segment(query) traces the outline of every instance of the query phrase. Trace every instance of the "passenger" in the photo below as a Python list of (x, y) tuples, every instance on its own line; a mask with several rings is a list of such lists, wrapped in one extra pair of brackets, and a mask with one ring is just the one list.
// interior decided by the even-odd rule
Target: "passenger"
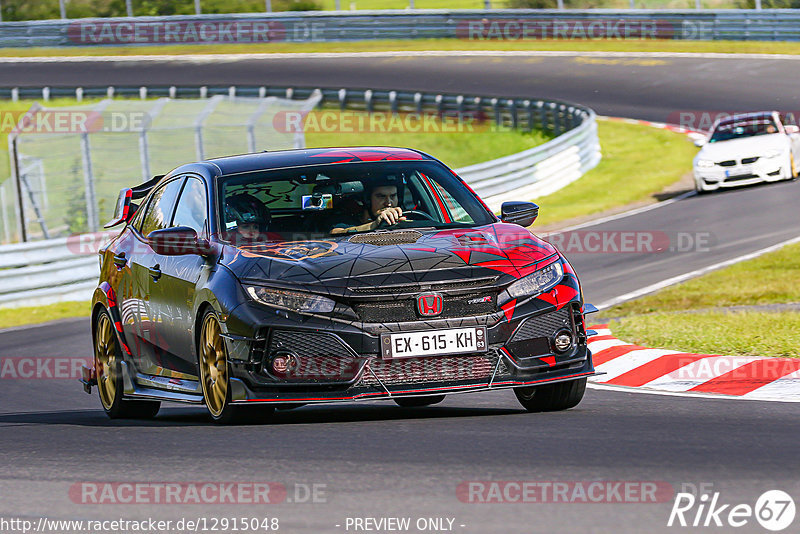
[(271, 219), (270, 211), (259, 199), (252, 195), (245, 193), (241, 193), (228, 198), (226, 205), (227, 221), (236, 223), (235, 231), (229, 240), (236, 242), (251, 242), (263, 240)]
[(370, 184), (365, 196), (368, 206), (364, 208), (360, 217), (354, 217), (334, 224), (330, 231), (331, 235), (368, 231), (377, 229), (383, 223), (392, 226), (407, 219), (403, 216), (403, 209), (399, 206), (398, 189), (396, 184), (383, 181)]

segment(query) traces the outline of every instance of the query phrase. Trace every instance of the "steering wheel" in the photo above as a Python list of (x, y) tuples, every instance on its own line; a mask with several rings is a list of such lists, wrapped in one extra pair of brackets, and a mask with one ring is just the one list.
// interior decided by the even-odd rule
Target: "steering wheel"
[[(417, 210), (403, 210), (403, 217), (412, 216), (411, 218), (418, 218), (432, 221), (436, 222), (436, 220), (429, 214), (423, 211)], [(383, 220), (381, 220), (376, 229), (383, 229), (390, 228), (390, 225)], [(408, 221), (398, 221), (397, 225), (398, 224)]]
[(420, 218), (433, 221), (437, 221), (431, 215), (426, 212), (419, 210), (415, 210), (403, 210), (403, 216), (409, 216), (407, 215), (418, 216), (413, 218)]

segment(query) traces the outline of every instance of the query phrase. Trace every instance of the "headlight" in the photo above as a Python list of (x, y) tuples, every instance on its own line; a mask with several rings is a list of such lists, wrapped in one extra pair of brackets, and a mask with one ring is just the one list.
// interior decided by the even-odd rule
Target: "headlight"
[(705, 168), (709, 168), (714, 166), (714, 162), (711, 160), (710, 160), (701, 159), (697, 160), (696, 165), (698, 167)]
[(322, 313), (332, 312), (335, 307), (335, 302), (325, 297), (308, 293), (297, 292), (258, 286), (247, 286), (246, 291), (254, 300), (267, 305), (299, 312)]
[(512, 298), (517, 298), (534, 296), (547, 291), (551, 289), (559, 283), (563, 276), (563, 268), (560, 261), (556, 261), (548, 266), (520, 279), (509, 286), (507, 290), (509, 294)]
[(783, 154), (784, 152), (783, 150), (777, 149), (770, 149), (765, 153), (765, 157), (768, 158), (774, 158), (779, 156)]

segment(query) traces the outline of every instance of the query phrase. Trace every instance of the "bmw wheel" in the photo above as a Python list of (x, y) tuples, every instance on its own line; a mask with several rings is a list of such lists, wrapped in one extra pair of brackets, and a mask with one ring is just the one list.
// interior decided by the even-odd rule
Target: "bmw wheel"
[(517, 399), (524, 408), (530, 412), (557, 411), (569, 409), (579, 404), (584, 395), (587, 382), (586, 378), (581, 379), (539, 386), (522, 387), (514, 389)]
[(134, 418), (147, 419), (155, 417), (160, 408), (160, 402), (154, 401), (129, 400), (123, 399), (123, 389), (121, 367), (121, 354), (111, 318), (106, 310), (102, 310), (98, 315), (94, 332), (95, 367), (97, 376), (97, 387), (102, 406), (109, 418)]

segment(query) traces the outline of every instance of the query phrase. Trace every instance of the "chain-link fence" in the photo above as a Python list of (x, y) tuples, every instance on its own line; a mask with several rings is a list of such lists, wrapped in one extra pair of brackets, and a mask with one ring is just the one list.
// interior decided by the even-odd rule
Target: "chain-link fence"
[[(22, 120), (21, 127), (8, 138), (13, 180), (5, 180), (0, 188), (0, 205), (2, 209), (2, 238), (4, 242), (53, 238), (81, 232), (94, 232), (113, 215), (114, 203), (120, 188), (149, 180), (154, 174), (162, 174), (185, 162), (232, 154), (303, 147), (305, 143), (303, 132), (275, 128), (276, 115), (286, 112), (308, 113), (320, 100), (322, 95), (316, 92), (304, 101), (273, 97), (234, 97), (219, 95), (206, 99), (105, 100), (89, 105), (49, 109), (35, 104)], [(14, 180), (19, 184), (18, 191), (13, 188)]]

